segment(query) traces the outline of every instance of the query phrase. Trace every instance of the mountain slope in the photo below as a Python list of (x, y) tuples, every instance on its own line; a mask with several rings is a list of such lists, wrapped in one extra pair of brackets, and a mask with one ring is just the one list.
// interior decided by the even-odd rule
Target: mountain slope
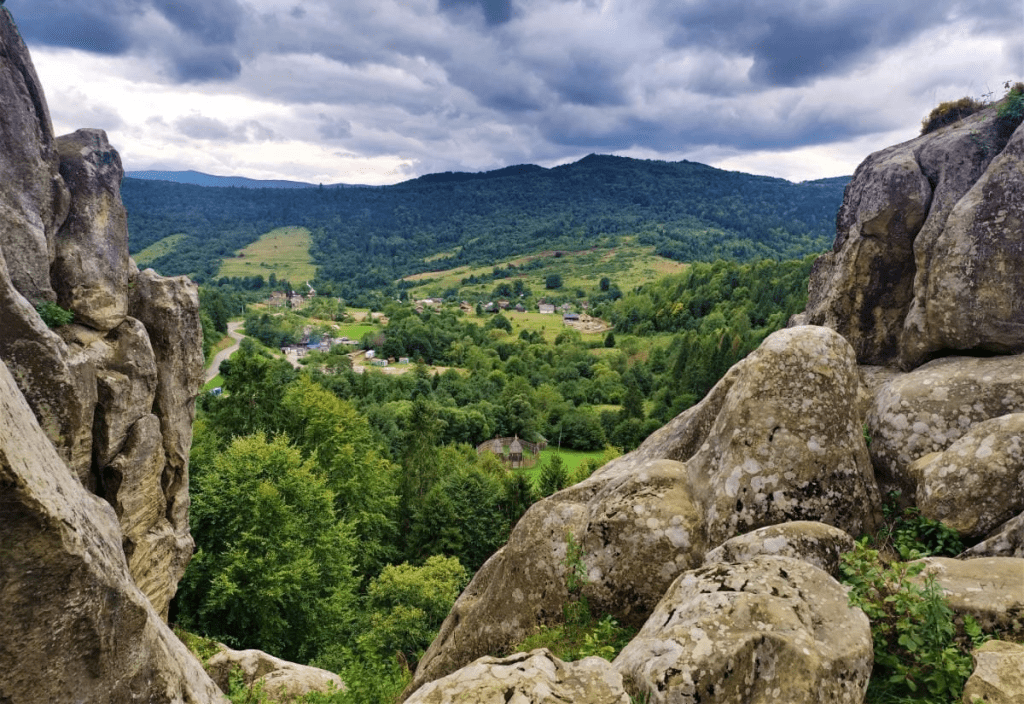
[(444, 253), (451, 266), (486, 263), (541, 250), (615, 245), (621, 236), (636, 236), (640, 243), (654, 246), (658, 254), (683, 261), (724, 259), (791, 258), (826, 249), (833, 239), (835, 217), (847, 178), (829, 179), (795, 184), (781, 179), (724, 171), (692, 162), (665, 162), (592, 155), (575, 163), (550, 169), (528, 165), (479, 174), (433, 174), (387, 188), (225, 189), (126, 178), (121, 191), (129, 213), (133, 252), (172, 234), (186, 234), (175, 250), (151, 263), (165, 274), (189, 273), (201, 280), (215, 275), (220, 260), (275, 227), (294, 225), (310, 228), (320, 279), (333, 281), (340, 292), (382, 287), (404, 276), (438, 267), (426, 260)]

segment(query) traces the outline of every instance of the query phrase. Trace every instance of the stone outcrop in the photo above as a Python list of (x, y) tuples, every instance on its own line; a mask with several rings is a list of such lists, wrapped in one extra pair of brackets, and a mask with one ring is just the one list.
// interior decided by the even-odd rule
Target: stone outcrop
[(826, 572), (837, 580), (840, 575), (840, 555), (854, 549), (854, 539), (846, 532), (827, 524), (813, 521), (795, 521), (761, 528), (731, 539), (705, 554), (704, 565), (715, 563), (745, 563), (758, 555), (790, 557), (802, 560)]
[(1024, 645), (997, 640), (987, 642), (973, 652), (974, 670), (965, 686), (962, 699), (963, 704), (975, 704), (979, 701), (989, 704), (1016, 704), (1024, 701)]
[(1024, 558), (1024, 512), (995, 529), (983, 540), (965, 551), (960, 557), (1011, 557)]
[[(0, 94), (4, 107), (4, 152), (0, 157), (0, 359), (7, 365), (52, 443), (85, 488), (106, 499), (116, 509), (132, 574), (159, 612), (164, 615), (193, 549), (188, 527), (187, 467), (195, 398), (201, 382), (202, 364), (197, 288), (185, 279), (164, 279), (149, 271), (139, 273), (128, 258), (126, 215), (118, 193), (123, 174), (120, 159), (101, 130), (84, 130), (54, 139), (44, 97), (27, 52), (7, 11), (0, 8)], [(74, 324), (50, 331), (35, 307), (42, 302), (54, 301), (74, 314)]]
[(637, 636), (621, 652), (612, 664), (653, 704), (719, 701), (760, 703), (785, 702), (791, 704), (829, 702), (862, 703), (874, 661), (869, 621), (860, 610), (849, 606), (845, 589), (825, 572), (795, 558), (758, 556), (743, 564), (711, 564), (684, 574), (675, 581)]
[(447, 674), (488, 653), (500, 652), (523, 638), (539, 624), (558, 620), (567, 597), (565, 557), (570, 533), (581, 546), (590, 584), (584, 591), (592, 607), (625, 623), (642, 624), (676, 576), (700, 564), (707, 550), (739, 532), (795, 520), (824, 521), (858, 536), (875, 528), (880, 505), (855, 404), (859, 382), (851, 348), (837, 334), (823, 327), (803, 327), (780, 331), (725, 376), (705, 400), (656, 433), (637, 450), (606, 465), (587, 480), (536, 504), (520, 519), (507, 544), (484, 565), (460, 597), (417, 669), (412, 688)]
[(575, 662), (563, 662), (544, 648), (527, 653), (521, 653), (504, 658), (484, 657), (449, 675), (434, 681), (420, 689), (407, 701), (411, 704), (456, 704), (462, 702), (472, 702), (476, 704), (540, 704), (550, 702), (586, 702), (590, 704), (629, 704), (630, 700), (622, 685), (622, 678), (605, 659), (591, 656)]
[(1019, 234), (1024, 223), (1024, 129), (1007, 136), (993, 106), (950, 126), (870, 155), (858, 168), (847, 188), (837, 220), (837, 234), (833, 249), (814, 264), (805, 321), (834, 328), (850, 342), (862, 364), (892, 364), (898, 362), (907, 370), (949, 351), (1024, 352), (1024, 242)]
[(1024, 632), (1024, 559), (1003, 557), (964, 559), (929, 557), (923, 559), (925, 567), (918, 581), (931, 574), (943, 591), (947, 602), (955, 613), (972, 615), (986, 632), (996, 632), (1021, 636)]
[(121, 531), (113, 507), (84, 488), (52, 446), (4, 364), (0, 363), (0, 608), (0, 701), (16, 704), (51, 702), (107, 702), (117, 704), (145, 701), (155, 704), (225, 702), (199, 663), (175, 637), (132, 578), (121, 547)]
[[(0, 428), (0, 663), (0, 702), (100, 701), (220, 702), (218, 689), (161, 621), (193, 550), (188, 523), (188, 450), (202, 366), (197, 291), (187, 279), (163, 279), (150, 271), (139, 273), (128, 257), (126, 216), (120, 200), (121, 161), (101, 130), (85, 130), (54, 139), (46, 102), (26, 49), (7, 10), (0, 7), (0, 138), (5, 146), (0, 156), (0, 404), (4, 416)], [(73, 313), (74, 323), (50, 330), (39, 310), (54, 302)]]
[(287, 704), (310, 693), (319, 692), (344, 691), (345, 686), (339, 676), (326, 670), (285, 661), (258, 650), (252, 649), (239, 651), (228, 648), (224, 648), (207, 660), (204, 666), (207, 672), (221, 690), (227, 694), (230, 686), (230, 678), (233, 672), (240, 673), (243, 686), (254, 688), (261, 687), (264, 694), (276, 704)]
[(933, 361), (911, 372), (896, 377), (879, 389), (867, 418), (867, 430), (871, 438), (870, 452), (877, 478), (884, 491), (899, 489), (907, 500), (915, 495), (916, 485), (908, 469), (913, 462), (931, 453), (944, 451), (977, 423), (1011, 413), (1024, 412), (1024, 356), (989, 357), (951, 357)]
[(1024, 413), (1016, 413), (978, 423), (945, 451), (924, 456), (909, 467), (908, 473), (917, 486), (916, 504), (925, 518), (941, 521), (965, 537), (974, 539), (983, 537), (1001, 524), (1024, 511)]

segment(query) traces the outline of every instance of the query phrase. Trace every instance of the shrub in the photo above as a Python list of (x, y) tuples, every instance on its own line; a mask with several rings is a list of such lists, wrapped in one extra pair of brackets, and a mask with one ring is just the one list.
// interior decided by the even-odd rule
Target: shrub
[(937, 106), (922, 122), (921, 135), (927, 134), (940, 128), (958, 121), (980, 110), (985, 107), (985, 103), (966, 96), (958, 100), (945, 102)]
[(57, 328), (71, 323), (74, 317), (73, 313), (50, 301), (44, 301), (36, 306), (36, 310), (44, 322), (51, 328)]
[(1024, 82), (1018, 82), (1011, 87), (1007, 81), (1007, 94), (997, 110), (997, 119), (1001, 137), (1008, 137), (1024, 120)]

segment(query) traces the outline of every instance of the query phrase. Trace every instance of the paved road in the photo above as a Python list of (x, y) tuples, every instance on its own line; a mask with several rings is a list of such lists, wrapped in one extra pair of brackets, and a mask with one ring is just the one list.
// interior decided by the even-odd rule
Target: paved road
[(204, 383), (213, 379), (219, 372), (220, 366), (223, 361), (231, 356), (234, 352), (238, 350), (240, 342), (245, 336), (237, 331), (243, 325), (243, 321), (234, 321), (228, 323), (228, 335), (234, 339), (234, 344), (230, 347), (218, 352), (213, 359), (210, 365), (206, 370)]

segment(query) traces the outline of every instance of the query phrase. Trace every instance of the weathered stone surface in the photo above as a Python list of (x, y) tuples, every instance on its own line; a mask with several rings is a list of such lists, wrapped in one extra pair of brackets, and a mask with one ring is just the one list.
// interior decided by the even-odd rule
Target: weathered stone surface
[[(1024, 309), (1018, 305), (1024, 260), (1019, 233), (1022, 221), (1021, 190), (1024, 183), (1021, 166), (1024, 134), (1020, 129), (1008, 142), (996, 121), (995, 106), (937, 131), (872, 154), (858, 167), (845, 193), (837, 221), (837, 233), (833, 251), (819, 258), (812, 271), (807, 312), (800, 320), (835, 328), (851, 343), (861, 364), (888, 364), (898, 361), (909, 369), (947, 350), (1021, 351), (1024, 347)], [(961, 266), (968, 259), (973, 266)]]
[(117, 704), (141, 701), (180, 704), (224, 701), (218, 690), (186, 648), (177, 640), (133, 582), (121, 548), (121, 533), (112, 507), (83, 488), (63, 462), (40, 427), (6, 367), (0, 363), (0, 527), (0, 663), (0, 700), (14, 704), (90, 701)]
[(795, 558), (758, 556), (743, 564), (710, 564), (679, 576), (636, 637), (621, 652), (613, 664), (628, 684), (649, 695), (651, 704), (712, 702), (779, 703), (862, 702), (874, 661), (869, 621), (860, 609), (850, 608), (844, 587), (820, 569)]
[(916, 504), (925, 518), (941, 521), (968, 538), (981, 538), (1010, 518), (1024, 511), (1024, 413), (1016, 413), (978, 423), (943, 452), (926, 455), (909, 466), (908, 473), (917, 486)]
[(1024, 559), (1005, 557), (977, 558), (964, 560), (952, 558), (929, 557), (922, 560), (926, 566), (923, 572), (917, 579), (923, 579), (925, 575), (931, 574), (944, 591), (947, 603), (956, 613), (972, 615), (987, 633), (994, 631), (1011, 634), (1024, 634)]
[(979, 700), (985, 704), (1019, 704), (1024, 701), (1024, 645), (997, 640), (987, 642), (973, 652), (974, 670), (964, 688), (962, 699), (963, 704), (976, 704)]
[(839, 579), (840, 555), (853, 549), (855, 540), (846, 532), (824, 523), (809, 521), (795, 521), (761, 528), (728, 540), (705, 555), (704, 564), (721, 563), (739, 563), (746, 562), (759, 555), (792, 557), (809, 563), (825, 571), (835, 578)]
[(996, 528), (985, 540), (964, 551), (959, 557), (963, 558), (976, 557), (1009, 557), (1024, 558), (1024, 512)]
[(237, 651), (226, 647), (206, 661), (205, 669), (224, 693), (228, 692), (230, 674), (236, 670), (241, 672), (243, 684), (247, 687), (262, 683), (263, 691), (274, 703), (286, 704), (311, 692), (343, 691), (346, 687), (339, 676), (326, 670), (285, 661), (255, 649)]
[(202, 383), (203, 362), (197, 286), (185, 277), (162, 277), (149, 268), (133, 276), (129, 308), (130, 314), (145, 325), (155, 355), (157, 368), (157, 388), (154, 411), (160, 418), (166, 461), (163, 483), (168, 502), (168, 519), (173, 527), (183, 535), (188, 534), (188, 460), (192, 436), (192, 425), (195, 415), (195, 400)]
[(626, 623), (642, 624), (676, 576), (700, 563), (709, 545), (720, 543), (740, 530), (803, 519), (824, 521), (858, 534), (874, 528), (881, 504), (871, 481), (871, 470), (854, 401), (859, 383), (852, 350), (834, 331), (819, 327), (803, 327), (777, 332), (747, 359), (733, 367), (703, 401), (651, 436), (639, 449), (609, 463), (585, 481), (534, 505), (519, 521), (506, 546), (485, 563), (454, 606), (436, 638), (422, 658), (409, 692), (490, 652), (500, 652), (527, 636), (537, 625), (558, 619), (567, 597), (564, 560), (569, 533), (581, 544), (590, 583), (584, 592), (593, 607)]
[[(911, 368), (940, 352), (951, 350), (981, 350), (1000, 353), (1018, 353), (1024, 350), (1024, 239), (1021, 234), (1024, 229), (1024, 129), (1019, 129), (968, 191), (953, 206), (942, 228), (923, 234), (915, 245), (918, 272), (914, 285), (914, 301), (905, 321), (901, 343), (901, 362), (904, 368)], [(962, 146), (950, 156), (962, 157), (970, 153)], [(962, 140), (972, 139), (965, 133)]]
[(454, 704), (464, 702), (479, 704), (540, 704), (550, 702), (586, 702), (590, 704), (629, 704), (630, 700), (623, 688), (621, 676), (603, 658), (591, 657), (574, 662), (563, 662), (544, 648), (525, 653), (520, 653), (504, 658), (484, 657), (449, 675), (423, 687), (407, 700), (410, 704)]
[(781, 330), (771, 335), (747, 358), (702, 446), (687, 463), (695, 497), (704, 505), (708, 542), (713, 545), (753, 528), (796, 520), (820, 520), (857, 535), (873, 530), (880, 517), (880, 503), (856, 407), (859, 379), (856, 361), (849, 345), (836, 332), (824, 327), (806, 326)]
[(952, 357), (933, 361), (911, 372), (897, 377), (881, 388), (867, 417), (868, 432), (871, 438), (870, 453), (880, 488), (884, 491), (899, 490), (907, 500), (916, 494), (916, 485), (906, 470), (911, 463), (927, 454), (944, 451), (978, 422), (1012, 413), (1024, 412), (1024, 356), (990, 358)]
[(45, 98), (28, 52), (8, 11), (0, 6), (0, 62), (4, 70), (0, 71), (0, 97), (4, 118), (0, 123), (0, 143), (5, 147), (0, 152), (0, 253), (6, 261), (9, 274), (15, 288), (34, 305), (42, 300), (53, 300), (54, 294), (50, 284), (50, 266), (54, 253), (54, 240), (57, 229), (66, 217), (69, 205), (68, 191), (58, 172), (58, 160), (52, 126)]
[(8, 274), (5, 262), (0, 259), (0, 360), (5, 362), (46, 433), (62, 457), (79, 477), (88, 482), (91, 475), (92, 453), (92, 427), (96, 402), (95, 369), (90, 359), (79, 351), (69, 349), (61, 339), (45, 325), (35, 310), (17, 290)]
[(57, 235), (55, 256), (51, 272), (58, 303), (75, 314), (77, 321), (102, 331), (112, 330), (124, 320), (127, 310), (128, 288), (128, 240), (127, 217), (119, 195), (123, 171), (119, 155), (110, 145), (104, 131), (83, 129), (58, 138), (56, 143), (60, 158), (60, 172), (72, 194), (70, 211)]
[(837, 236), (832, 251), (816, 260), (812, 273), (806, 321), (835, 329), (851, 343), (860, 362), (868, 364), (883, 364), (891, 359), (905, 315), (911, 301), (914, 269), (913, 241), (924, 222), (931, 204), (932, 190), (913, 153), (902, 144), (871, 154), (859, 167), (847, 187), (837, 219)]

